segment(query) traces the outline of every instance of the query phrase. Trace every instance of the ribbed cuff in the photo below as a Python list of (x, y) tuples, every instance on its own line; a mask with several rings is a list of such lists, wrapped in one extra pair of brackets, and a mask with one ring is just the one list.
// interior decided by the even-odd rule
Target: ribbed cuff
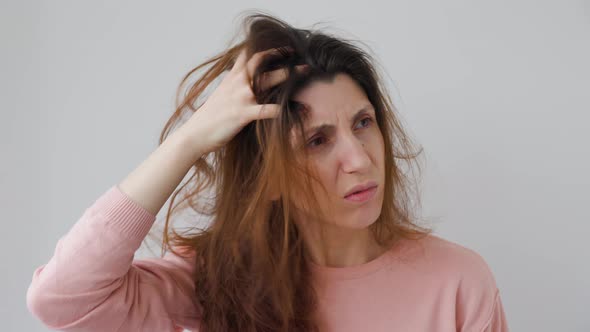
[(137, 239), (142, 242), (154, 223), (156, 216), (134, 201), (127, 195), (119, 189), (118, 185), (114, 185), (109, 189), (100, 197), (96, 200), (93, 206), (94, 210), (105, 218), (105, 223), (110, 227), (116, 228), (120, 232), (128, 237)]

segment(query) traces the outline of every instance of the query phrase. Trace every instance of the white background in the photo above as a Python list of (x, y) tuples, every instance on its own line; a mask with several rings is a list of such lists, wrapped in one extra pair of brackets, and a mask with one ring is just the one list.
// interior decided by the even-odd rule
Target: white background
[(49, 331), (27, 311), (25, 294), (35, 268), (50, 259), (57, 240), (77, 221), (84, 209), (112, 185), (121, 180), (156, 147), (159, 132), (172, 111), (176, 88), (184, 73), (221, 49), (236, 30), (236, 15), (246, 9), (262, 9), (300, 28), (317, 23), (343, 36), (363, 40), (388, 74), (389, 86), (408, 129), (425, 151), (427, 162), (423, 185), (423, 214), (441, 236), (475, 250), (485, 258), (496, 276), (511, 331), (590, 331), (590, 212), (590, 147), (590, 5), (588, 1), (361, 1), (299, 1), (288, 2), (236, 1), (2, 1), (0, 11), (0, 109), (2, 241), (2, 295), (0, 299), (2, 331)]

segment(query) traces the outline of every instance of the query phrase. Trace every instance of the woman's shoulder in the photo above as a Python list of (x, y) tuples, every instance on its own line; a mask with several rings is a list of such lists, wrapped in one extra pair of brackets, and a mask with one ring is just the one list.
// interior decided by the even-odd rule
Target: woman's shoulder
[(421, 270), (427, 273), (433, 273), (440, 277), (444, 277), (456, 280), (458, 282), (476, 283), (483, 287), (494, 289), (496, 288), (496, 281), (489, 265), (482, 255), (475, 250), (469, 247), (434, 234), (429, 234), (417, 240), (406, 240), (399, 253), (399, 259), (406, 262), (419, 266)]
[(441, 287), (452, 290), (457, 326), (459, 330), (496, 331), (507, 331), (508, 329), (499, 289), (493, 272), (488, 263), (480, 253), (466, 246), (435, 235), (428, 235), (415, 244), (420, 244), (421, 250), (424, 254), (424, 266), (429, 267), (435, 278), (431, 280), (439, 280), (437, 284)]

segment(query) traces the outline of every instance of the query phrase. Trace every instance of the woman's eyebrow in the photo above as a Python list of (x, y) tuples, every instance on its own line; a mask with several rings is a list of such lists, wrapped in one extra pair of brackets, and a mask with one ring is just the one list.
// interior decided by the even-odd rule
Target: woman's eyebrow
[[(333, 124), (321, 123), (321, 124), (311, 127), (305, 131), (305, 137), (308, 137), (320, 131), (330, 132), (335, 130), (335, 126)], [(361, 117), (366, 114), (370, 114), (369, 110), (373, 108), (371, 104), (368, 104), (364, 106), (359, 110), (351, 117), (350, 122), (354, 123), (355, 122)]]

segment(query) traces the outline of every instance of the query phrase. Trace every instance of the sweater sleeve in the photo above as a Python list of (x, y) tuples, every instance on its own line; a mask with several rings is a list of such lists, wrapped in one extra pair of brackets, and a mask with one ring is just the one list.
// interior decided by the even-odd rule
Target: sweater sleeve
[(457, 290), (456, 301), (456, 323), (458, 332), (509, 332), (506, 317), (495, 278), (489, 266), (482, 256), (471, 250), (467, 250), (469, 254), (463, 263), (462, 276)]
[(507, 323), (506, 317), (500, 296), (499, 289), (496, 293), (493, 309), (484, 329), (483, 332), (507, 332), (509, 331)]
[(47, 263), (36, 268), (26, 295), (28, 310), (49, 328), (64, 331), (96, 332), (103, 331), (181, 331), (185, 328), (194, 331), (199, 330), (200, 307), (194, 296), (194, 283), (192, 279), (194, 265), (191, 259), (178, 256), (169, 251), (163, 258), (134, 259), (134, 255), (156, 219), (154, 215), (135, 202), (115, 185), (108, 190), (94, 202), (68, 232), (58, 240), (53, 255)]

